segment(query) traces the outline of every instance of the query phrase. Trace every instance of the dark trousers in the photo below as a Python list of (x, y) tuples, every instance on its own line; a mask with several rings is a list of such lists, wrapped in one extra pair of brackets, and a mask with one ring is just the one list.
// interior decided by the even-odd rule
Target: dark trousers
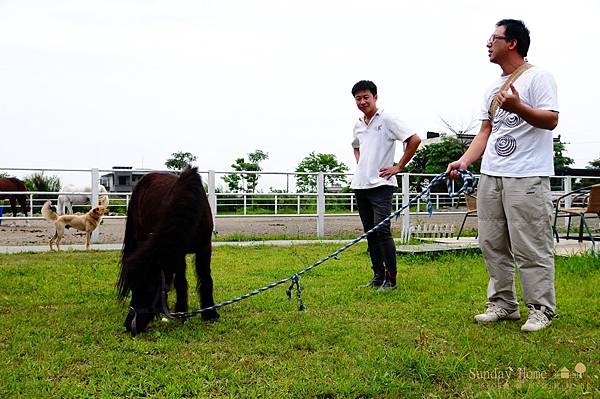
[[(358, 189), (354, 190), (358, 209), (364, 231), (367, 232), (391, 214), (392, 198), (396, 188), (388, 185), (384, 185), (369, 189)], [(369, 252), (375, 277), (383, 277), (385, 272), (395, 279), (397, 270), (396, 265), (396, 250), (395, 243), (391, 234), (391, 221), (387, 222), (367, 237)]]

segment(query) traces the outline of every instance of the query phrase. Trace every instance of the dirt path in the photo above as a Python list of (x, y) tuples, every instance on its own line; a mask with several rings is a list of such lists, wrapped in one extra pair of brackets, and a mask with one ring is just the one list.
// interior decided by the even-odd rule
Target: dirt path
[[(246, 237), (284, 235), (290, 238), (303, 237), (316, 234), (316, 217), (218, 217), (216, 223), (217, 237), (227, 237), (235, 235), (242, 235)], [(20, 221), (11, 221), (3, 220), (0, 226), (0, 245), (38, 245), (47, 243), (54, 232), (52, 224), (42, 220)], [(336, 237), (342, 235), (359, 236), (362, 232), (362, 227), (358, 216), (327, 216), (325, 220), (325, 230), (326, 238)], [(125, 219), (104, 219), (99, 231), (99, 243), (121, 243), (124, 235)], [(421, 223), (432, 224), (453, 224), (457, 230), (462, 220), (463, 214), (438, 214), (429, 219), (426, 215), (419, 217), (411, 216), (411, 224)], [(62, 242), (66, 244), (80, 244), (85, 242), (84, 233), (71, 229), (66, 231)], [(476, 218), (469, 218), (466, 225), (468, 229), (475, 227)], [(392, 229), (399, 229), (401, 225), (399, 221), (392, 221)]]

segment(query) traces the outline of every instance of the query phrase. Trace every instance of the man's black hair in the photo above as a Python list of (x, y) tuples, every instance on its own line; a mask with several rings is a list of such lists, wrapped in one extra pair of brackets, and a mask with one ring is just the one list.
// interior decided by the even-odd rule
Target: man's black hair
[(371, 81), (366, 80), (362, 80), (358, 82), (352, 87), (352, 95), (355, 96), (358, 92), (366, 90), (370, 91), (373, 96), (377, 96), (377, 86)]
[(517, 52), (522, 56), (526, 58), (530, 44), (530, 33), (528, 29), (522, 20), (508, 19), (503, 19), (496, 24), (497, 27), (503, 26), (505, 27), (505, 31), (504, 35), (506, 36), (507, 40), (517, 40)]

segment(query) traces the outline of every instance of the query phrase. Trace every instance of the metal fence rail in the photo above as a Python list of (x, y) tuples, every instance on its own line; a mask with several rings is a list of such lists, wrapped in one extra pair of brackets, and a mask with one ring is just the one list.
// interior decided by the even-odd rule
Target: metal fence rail
[[(317, 217), (317, 236), (323, 236), (326, 215), (347, 216), (358, 215), (354, 195), (350, 192), (339, 192), (341, 187), (325, 187), (326, 176), (351, 176), (350, 174), (298, 173), (283, 172), (219, 171), (200, 171), (205, 183), (215, 222), (217, 218), (261, 216), (295, 217), (302, 216)], [(98, 204), (98, 195), (109, 195), (111, 215), (105, 217), (112, 219), (124, 218), (132, 192), (116, 192), (98, 193), (99, 173), (110, 173), (123, 170), (117, 169), (76, 169), (4, 168), (0, 167), (0, 172), (68, 172), (88, 174), (91, 192), (3, 192), (2, 195), (26, 195), (30, 210), (27, 215), (13, 217), (8, 215), (10, 208), (7, 200), (0, 201), (0, 212), (3, 211), (2, 219), (6, 221), (43, 219), (39, 213), (45, 201), (50, 200), (56, 205), (59, 194), (78, 194), (87, 195), (92, 198), (92, 204), (80, 206), (74, 205), (75, 210), (84, 211)], [(230, 174), (249, 175), (251, 174), (285, 178), (285, 188), (263, 192), (247, 193), (218, 192), (217, 179)], [(394, 195), (393, 206), (396, 211), (416, 197), (420, 187), (427, 184), (436, 175), (430, 174), (411, 174), (405, 173), (398, 176), (399, 188)], [(465, 212), (455, 207), (464, 205), (463, 198), (451, 198), (445, 191), (430, 193), (435, 213), (455, 214)], [(577, 176), (558, 176), (552, 178), (553, 186), (553, 194), (555, 198), (571, 190), (574, 183), (583, 178), (600, 182), (600, 178)], [(314, 175), (317, 184), (316, 192), (294, 192), (296, 176)], [(409, 229), (409, 215), (428, 215), (426, 207), (418, 197), (415, 204), (402, 213), (402, 229)], [(154, 171), (171, 172), (170, 170), (136, 170), (145, 173)]]

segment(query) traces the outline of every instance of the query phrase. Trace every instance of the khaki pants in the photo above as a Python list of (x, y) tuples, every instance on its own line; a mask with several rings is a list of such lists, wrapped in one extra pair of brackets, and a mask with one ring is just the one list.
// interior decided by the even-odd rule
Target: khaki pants
[(518, 269), (522, 288), (523, 299), (526, 305), (542, 305), (555, 313), (554, 262), (552, 226), (552, 206), (549, 177), (535, 177), (517, 178), (495, 177), (482, 174), (478, 187), (477, 197), (478, 207), (479, 242), (490, 276), (487, 293), (490, 302), (511, 311), (516, 310), (518, 305), (515, 289), (515, 264)]

